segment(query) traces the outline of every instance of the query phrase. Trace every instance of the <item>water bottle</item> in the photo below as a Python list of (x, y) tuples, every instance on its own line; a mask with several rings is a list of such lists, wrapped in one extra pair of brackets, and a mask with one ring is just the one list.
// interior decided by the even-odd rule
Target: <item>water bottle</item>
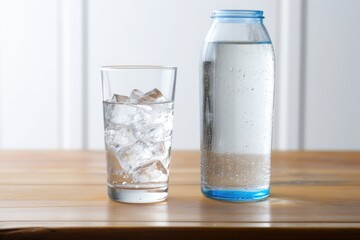
[(271, 149), (272, 137), (272, 124), (274, 89), (274, 53), (270, 37), (263, 23), (263, 11), (247, 10), (215, 10), (212, 14), (213, 21), (205, 40), (201, 58), (200, 85), (201, 133), (201, 183), (202, 193), (207, 197), (215, 199), (234, 202), (259, 200), (266, 198), (269, 194)]

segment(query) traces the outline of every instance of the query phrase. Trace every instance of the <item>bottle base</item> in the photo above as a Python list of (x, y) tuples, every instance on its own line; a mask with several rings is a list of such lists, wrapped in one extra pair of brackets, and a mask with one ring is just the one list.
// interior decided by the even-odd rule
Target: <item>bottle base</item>
[(166, 187), (139, 189), (119, 188), (111, 186), (108, 186), (108, 195), (111, 200), (119, 202), (128, 203), (149, 203), (160, 202), (166, 200), (168, 195), (168, 189), (167, 185)]
[(225, 201), (234, 202), (243, 202), (258, 201), (264, 199), (268, 197), (270, 193), (270, 188), (257, 190), (250, 190), (228, 189), (212, 189), (204, 187), (203, 186), (202, 191), (203, 195), (207, 197), (212, 199)]

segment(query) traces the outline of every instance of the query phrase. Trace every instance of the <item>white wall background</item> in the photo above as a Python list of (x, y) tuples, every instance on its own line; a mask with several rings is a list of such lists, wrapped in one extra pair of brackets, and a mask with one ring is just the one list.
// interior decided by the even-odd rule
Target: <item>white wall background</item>
[(304, 114), (303, 118), (304, 126), (304, 136), (302, 145), (306, 149), (356, 149), (360, 150), (360, 43), (359, 45), (360, 33), (359, 20), (358, 16), (360, 9), (360, 1), (353, 0), (339, 1), (318, 0), (314, 1), (310, 0), (307, 3), (307, 29), (305, 39), (305, 45), (304, 78), (306, 79), (306, 83), (304, 87)]
[(181, 0), (88, 0), (1, 0), (0, 8), (0, 149), (103, 149), (101, 90), (99, 69), (101, 65), (126, 64), (148, 64), (173, 65), (179, 67), (176, 95), (175, 118), (173, 149), (199, 149), (198, 78), (199, 56), (203, 40), (211, 23), (210, 14), (213, 9), (261, 9), (265, 11), (265, 23), (274, 43), (277, 59), (277, 77), (274, 132), (274, 148), (283, 150), (292, 149), (331, 149), (360, 150), (360, 108), (356, 106), (360, 99), (358, 70), (360, 47), (353, 43), (360, 37), (360, 30), (354, 26), (360, 6), (357, 0), (276, 0), (270, 1), (252, 0), (216, 1), (198, 0), (189, 2)]

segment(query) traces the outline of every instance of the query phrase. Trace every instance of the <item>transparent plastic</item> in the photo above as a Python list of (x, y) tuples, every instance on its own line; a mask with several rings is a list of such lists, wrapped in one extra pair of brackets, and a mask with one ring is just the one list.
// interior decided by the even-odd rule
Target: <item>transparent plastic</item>
[(201, 186), (203, 194), (210, 198), (227, 201), (252, 201), (266, 198), (270, 192), (270, 171), (274, 85), (274, 52), (270, 38), (263, 23), (263, 12), (248, 10), (217, 10), (212, 13), (213, 22), (206, 37), (201, 57), (200, 82), (201, 130)]

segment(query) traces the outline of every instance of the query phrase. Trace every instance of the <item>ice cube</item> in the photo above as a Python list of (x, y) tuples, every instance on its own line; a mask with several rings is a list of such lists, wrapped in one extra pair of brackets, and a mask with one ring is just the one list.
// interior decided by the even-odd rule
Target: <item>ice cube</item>
[(133, 129), (131, 128), (127, 125), (119, 124), (110, 124), (105, 130), (105, 141), (107, 150), (109, 150), (115, 152), (119, 151), (134, 143), (136, 140)]
[(153, 109), (151, 112), (151, 121), (154, 125), (161, 124), (164, 130), (164, 138), (171, 136), (173, 127), (173, 110), (172, 108), (173, 104), (171, 103), (168, 103), (164, 104), (157, 104), (153, 105)]
[(154, 143), (150, 145), (149, 144), (149, 148), (152, 154), (151, 159), (154, 160), (164, 161), (169, 155), (170, 148), (164, 143), (166, 142), (156, 142), (158, 143)]
[(164, 182), (168, 180), (168, 174), (167, 170), (161, 162), (162, 161), (152, 161), (135, 169), (132, 173), (132, 176), (135, 181), (139, 183), (160, 182)]
[(115, 155), (119, 161), (120, 164), (125, 171), (131, 171), (134, 169), (138, 168), (138, 167), (147, 163), (152, 160), (151, 159), (152, 153), (149, 148), (147, 143), (141, 140), (138, 140), (132, 144), (124, 149), (119, 150)]
[(116, 94), (115, 93), (111, 99), (111, 102), (118, 103), (126, 103), (128, 101), (129, 97), (121, 95)]
[(153, 125), (148, 128), (146, 133), (144, 133), (144, 138), (148, 141), (153, 143), (156, 142), (160, 142), (165, 140), (166, 130), (164, 127), (165, 126), (161, 123)]
[(160, 91), (156, 88), (144, 94), (138, 100), (138, 102), (143, 104), (146, 103), (146, 104), (155, 103), (165, 102), (166, 100), (166, 99)]
[(139, 99), (145, 94), (143, 92), (137, 89), (136, 89), (132, 90), (132, 91), (130, 95), (130, 97), (129, 97), (127, 102), (130, 103), (139, 103)]
[(144, 119), (149, 118), (150, 114), (148, 110), (138, 105), (120, 104), (116, 104), (111, 103), (104, 105), (105, 125), (106, 127), (108, 123), (120, 124), (125, 124), (129, 125), (131, 123), (135, 123), (143, 120)]

